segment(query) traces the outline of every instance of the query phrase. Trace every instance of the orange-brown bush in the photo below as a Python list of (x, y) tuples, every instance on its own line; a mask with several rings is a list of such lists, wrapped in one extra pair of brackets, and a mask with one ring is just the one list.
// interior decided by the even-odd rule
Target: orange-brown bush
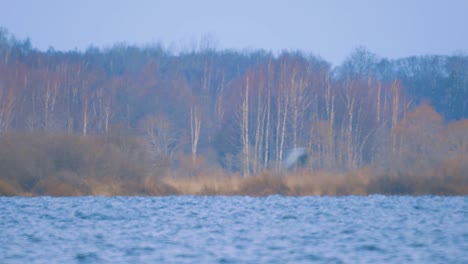
[(0, 180), (0, 196), (13, 196), (18, 194), (17, 190), (12, 186), (10, 184), (3, 180)]
[(277, 194), (284, 195), (289, 195), (289, 188), (286, 183), (284, 178), (279, 175), (274, 174), (266, 172), (263, 172), (258, 175), (253, 176), (244, 178), (241, 182), (238, 194), (242, 195), (257, 196), (273, 195)]
[[(145, 190), (145, 182), (151, 174), (143, 149), (137, 138), (112, 135), (108, 137), (95, 137), (91, 136), (85, 137), (67, 134), (35, 134), (9, 134), (0, 136), (0, 180), (3, 186), (0, 194), (5, 195), (31, 193), (37, 195), (56, 195), (60, 196), (81, 195), (118, 195), (146, 193), (151, 194), (156, 194), (153, 190)], [(94, 185), (98, 185), (119, 186), (119, 188), (99, 188)], [(99, 189), (107, 191), (100, 194)]]
[(69, 177), (65, 175), (52, 175), (38, 181), (38, 182), (31, 191), (35, 194), (39, 195), (60, 196), (70, 196), (87, 195), (89, 192), (86, 191), (87, 187), (76, 175)]
[(366, 167), (355, 171), (335, 173), (302, 169), (279, 172), (265, 171), (246, 177), (236, 174), (228, 174), (220, 168), (209, 164), (203, 157), (199, 157), (195, 167), (176, 169), (161, 178), (158, 168), (154, 169), (146, 158), (146, 154), (139, 139), (132, 136), (112, 133), (107, 137), (82, 136), (63, 134), (9, 134), (0, 136), (0, 195), (41, 195), (64, 196), (89, 195), (239, 195), (261, 196), (278, 194), (298, 196), (311, 195), (366, 195), (370, 194), (409, 195), (468, 195), (468, 159), (461, 155), (428, 166), (400, 169), (393, 168), (389, 170)]
[(452, 159), (441, 163), (436, 166), (421, 168), (414, 170), (407, 170), (393, 171), (386, 173), (378, 173), (373, 177), (368, 186), (368, 194), (393, 194), (397, 195), (401, 194), (408, 195), (468, 195), (468, 163), (462, 159)]

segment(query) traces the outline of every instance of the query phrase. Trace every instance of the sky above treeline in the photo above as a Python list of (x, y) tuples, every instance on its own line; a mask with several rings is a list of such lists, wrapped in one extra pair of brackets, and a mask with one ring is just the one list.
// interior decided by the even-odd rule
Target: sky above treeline
[(176, 52), (200, 47), (200, 43), (208, 43), (214, 49), (263, 49), (277, 53), (283, 50), (298, 50), (320, 56), (335, 65), (340, 64), (355, 47), (364, 46), (381, 57), (396, 58), (413, 55), (466, 53), (468, 49), (468, 1), (464, 0), (350, 0), (292, 0), (288, 1), (270, 0), (241, 0), (231, 1), (209, 0), (173, 0), (169, 1), (149, 0), (126, 1), (122, 0), (40, 0), (2, 1), (0, 11), (0, 25), (19, 39), (30, 38), (33, 46), (45, 51), (51, 47), (57, 50), (84, 50), (91, 45), (103, 48), (110, 47), (116, 43), (136, 44), (141, 46), (159, 42)]

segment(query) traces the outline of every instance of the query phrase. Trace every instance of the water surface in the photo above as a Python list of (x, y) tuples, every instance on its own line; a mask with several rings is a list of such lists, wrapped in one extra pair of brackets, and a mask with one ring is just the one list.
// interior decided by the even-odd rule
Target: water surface
[(207, 197), (176, 196), (172, 197), (93, 197), (59, 198), (44, 197), (32, 198), (0, 198), (0, 263), (409, 263), (468, 263), (468, 197), (409, 197), (387, 196), (352, 197), (291, 197), (273, 196), (261, 198), (241, 197)]

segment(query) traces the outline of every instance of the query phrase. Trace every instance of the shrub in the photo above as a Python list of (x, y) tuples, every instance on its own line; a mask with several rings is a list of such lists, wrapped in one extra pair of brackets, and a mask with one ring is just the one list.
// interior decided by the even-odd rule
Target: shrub
[[(9, 134), (0, 136), (0, 180), (6, 181), (19, 188), (18, 192), (29, 192), (40, 195), (81, 195), (90, 193), (92, 187), (88, 185), (99, 181), (89, 181), (89, 179), (115, 181), (113, 182), (131, 181), (142, 182), (150, 172), (145, 159), (143, 149), (135, 138), (129, 137), (126, 142), (124, 138), (117, 140), (107, 140), (107, 138), (90, 136), (86, 137), (68, 134), (48, 134), (35, 133), (31, 134)], [(134, 188), (127, 184), (129, 188)]]
[(264, 172), (256, 176), (247, 177), (241, 182), (239, 190), (239, 194), (246, 195), (257, 196), (261, 196), (279, 194), (284, 195), (288, 194), (289, 190), (283, 178), (277, 175), (272, 175), (274, 174)]
[(17, 190), (12, 186), (8, 183), (6, 181), (0, 180), (0, 196), (14, 196), (19, 194)]

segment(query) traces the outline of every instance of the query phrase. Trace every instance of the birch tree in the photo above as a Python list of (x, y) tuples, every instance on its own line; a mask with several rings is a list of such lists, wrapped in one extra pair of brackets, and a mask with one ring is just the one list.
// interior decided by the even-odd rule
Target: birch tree
[(199, 144), (201, 125), (201, 112), (198, 106), (194, 103), (193, 102), (190, 106), (190, 127), (191, 145), (192, 165), (195, 165), (197, 156), (198, 142)]
[(242, 164), (243, 170), (243, 176), (249, 176), (250, 172), (250, 150), (249, 127), (249, 101), (250, 91), (249, 93), (250, 87), (250, 75), (246, 75), (245, 88), (243, 92), (243, 97), (241, 109), (242, 113), (241, 124), (242, 150), (242, 156), (243, 160)]

